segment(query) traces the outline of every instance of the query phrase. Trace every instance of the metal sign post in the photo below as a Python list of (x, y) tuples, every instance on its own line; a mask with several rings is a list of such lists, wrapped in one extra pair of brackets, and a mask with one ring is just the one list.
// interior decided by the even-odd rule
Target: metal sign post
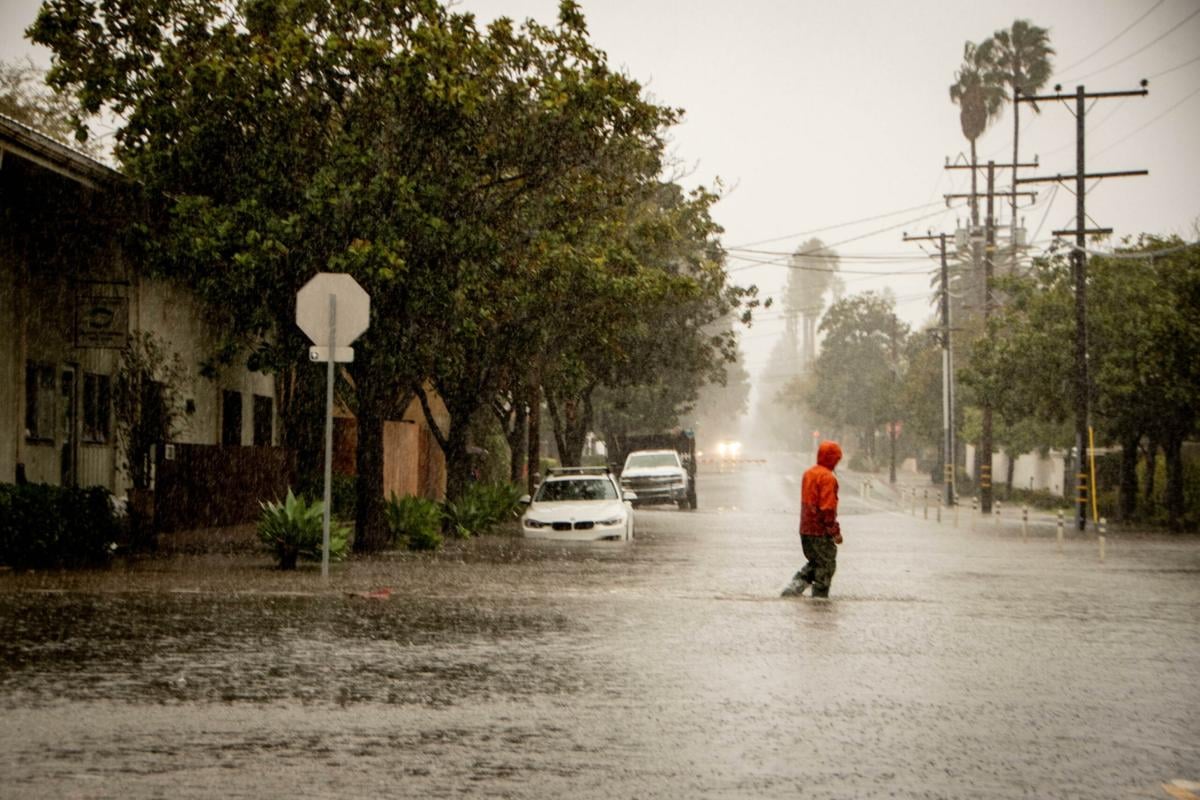
[(369, 296), (350, 275), (342, 273), (319, 273), (297, 292), (296, 323), (308, 336), (315, 346), (310, 348), (310, 361), (327, 363), (327, 374), (323, 514), (322, 579), (328, 579), (332, 495), (331, 491), (335, 363), (353, 362), (353, 350), (349, 345), (369, 327)]
[[(331, 356), (327, 362), (327, 375), (325, 441), (323, 505), (323, 537), (321, 573), (323, 578), (328, 580), (331, 512), (331, 489), (334, 385), (335, 379), (335, 361)], [(331, 355), (335, 352), (336, 332), (337, 295), (330, 292), (328, 296), (329, 312), (329, 332), (328, 343)]]

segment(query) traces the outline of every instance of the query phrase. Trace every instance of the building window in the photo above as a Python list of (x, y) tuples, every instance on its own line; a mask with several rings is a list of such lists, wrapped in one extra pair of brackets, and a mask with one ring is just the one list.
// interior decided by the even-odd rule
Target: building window
[(83, 388), (84, 393), (83, 402), (84, 422), (83, 441), (90, 443), (107, 443), (111, 437), (111, 413), (112, 409), (111, 378), (107, 375), (85, 373)]
[(254, 395), (253, 402), (253, 445), (258, 446), (271, 446), (273, 442), (273, 398), (266, 396)]
[(224, 390), (222, 408), (222, 437), (221, 441), (223, 445), (242, 445), (242, 394), (236, 391)]
[(55, 435), (55, 423), (56, 371), (54, 365), (30, 361), (26, 367), (26, 437), (31, 440), (52, 441)]

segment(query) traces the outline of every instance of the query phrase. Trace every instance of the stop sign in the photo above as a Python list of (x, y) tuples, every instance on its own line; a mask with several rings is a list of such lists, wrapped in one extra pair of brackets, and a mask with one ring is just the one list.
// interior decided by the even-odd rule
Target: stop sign
[(318, 273), (298, 291), (296, 305), (296, 323), (315, 345), (328, 346), (330, 342), (330, 327), (334, 321), (334, 347), (346, 347), (369, 328), (370, 297), (349, 273)]

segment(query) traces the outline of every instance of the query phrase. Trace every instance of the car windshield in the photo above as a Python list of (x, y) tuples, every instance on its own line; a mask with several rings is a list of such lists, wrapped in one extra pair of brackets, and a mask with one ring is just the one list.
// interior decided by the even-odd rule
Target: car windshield
[(662, 467), (675, 467), (679, 465), (675, 453), (645, 453), (643, 454), (633, 454), (628, 457), (626, 464), (626, 469), (631, 468)]
[(548, 481), (542, 484), (535, 498), (539, 502), (595, 500), (612, 500), (617, 499), (616, 491), (612, 482), (603, 478), (581, 478), (573, 479)]

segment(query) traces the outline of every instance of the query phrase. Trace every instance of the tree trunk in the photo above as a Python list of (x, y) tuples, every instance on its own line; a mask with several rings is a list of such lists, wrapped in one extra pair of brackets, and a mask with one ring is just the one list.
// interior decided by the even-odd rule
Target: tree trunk
[(1006, 449), (1007, 467), (1006, 481), (1007, 485), (1006, 500), (1011, 500), (1013, 493), (1013, 486), (1015, 478), (1015, 469), (1016, 457)]
[(1168, 517), (1168, 526), (1173, 531), (1182, 531), (1183, 517), (1185, 512), (1184, 479), (1184, 466), (1182, 454), (1183, 435), (1172, 432), (1164, 444), (1164, 452), (1166, 460), (1166, 474), (1165, 501)]
[[(551, 418), (553, 435), (561, 466), (578, 466), (577, 459), (573, 459), (565, 438), (564, 423), (559, 408), (559, 404), (555, 399), (552, 393), (546, 393), (545, 400)], [(570, 400), (566, 405), (570, 406)]]
[(323, 467), (324, 395), (324, 371), (306, 362), (282, 370), (276, 374), (275, 382), (280, 426), (280, 441), (283, 446), (296, 454), (296, 477), (300, 480), (312, 479), (322, 473)]
[(540, 478), (540, 448), (541, 394), (540, 375), (535, 371), (534, 378), (530, 383), (529, 389), (527, 455), (527, 485), (528, 493), (532, 495), (537, 488)]
[(525, 431), (527, 424), (527, 412), (519, 389), (510, 392), (512, 396), (505, 398), (506, 403), (496, 402), (492, 404), (492, 409), (502, 429), (509, 452), (509, 480), (516, 485), (521, 479), (521, 467), (524, 456), (525, 444)]
[(369, 392), (362, 392), (358, 398), (356, 465), (357, 470), (356, 491), (356, 533), (354, 543), (354, 552), (365, 553), (376, 552), (383, 549), (389, 543), (390, 535), (384, 512), (384, 473), (383, 432), (386, 415), (386, 404)]
[(580, 396), (569, 398), (561, 403), (555, 402), (551, 396), (547, 394), (547, 404), (553, 421), (555, 438), (559, 452), (559, 456), (563, 466), (580, 466), (587, 434), (591, 421), (591, 394), (595, 387), (590, 387), (582, 392)]
[(526, 405), (518, 399), (515, 399), (513, 416), (512, 431), (506, 438), (510, 449), (510, 481), (516, 485), (521, 479), (521, 469), (524, 459), (526, 448), (526, 437), (528, 425), (528, 411)]
[(1122, 450), (1120, 470), (1119, 499), (1119, 514), (1122, 521), (1127, 523), (1133, 521), (1137, 511), (1137, 466), (1139, 458), (1139, 436), (1130, 435), (1122, 439)]
[(447, 477), (447, 499), (458, 500), (463, 496), (470, 481), (471, 458), (468, 449), (469, 418), (470, 413), (463, 410), (458, 412), (451, 410), (450, 428), (447, 432), (443, 450), (446, 461)]
[(1157, 464), (1158, 443), (1152, 436), (1149, 441), (1146, 459), (1146, 471), (1143, 489), (1143, 507), (1147, 510), (1153, 509)]

